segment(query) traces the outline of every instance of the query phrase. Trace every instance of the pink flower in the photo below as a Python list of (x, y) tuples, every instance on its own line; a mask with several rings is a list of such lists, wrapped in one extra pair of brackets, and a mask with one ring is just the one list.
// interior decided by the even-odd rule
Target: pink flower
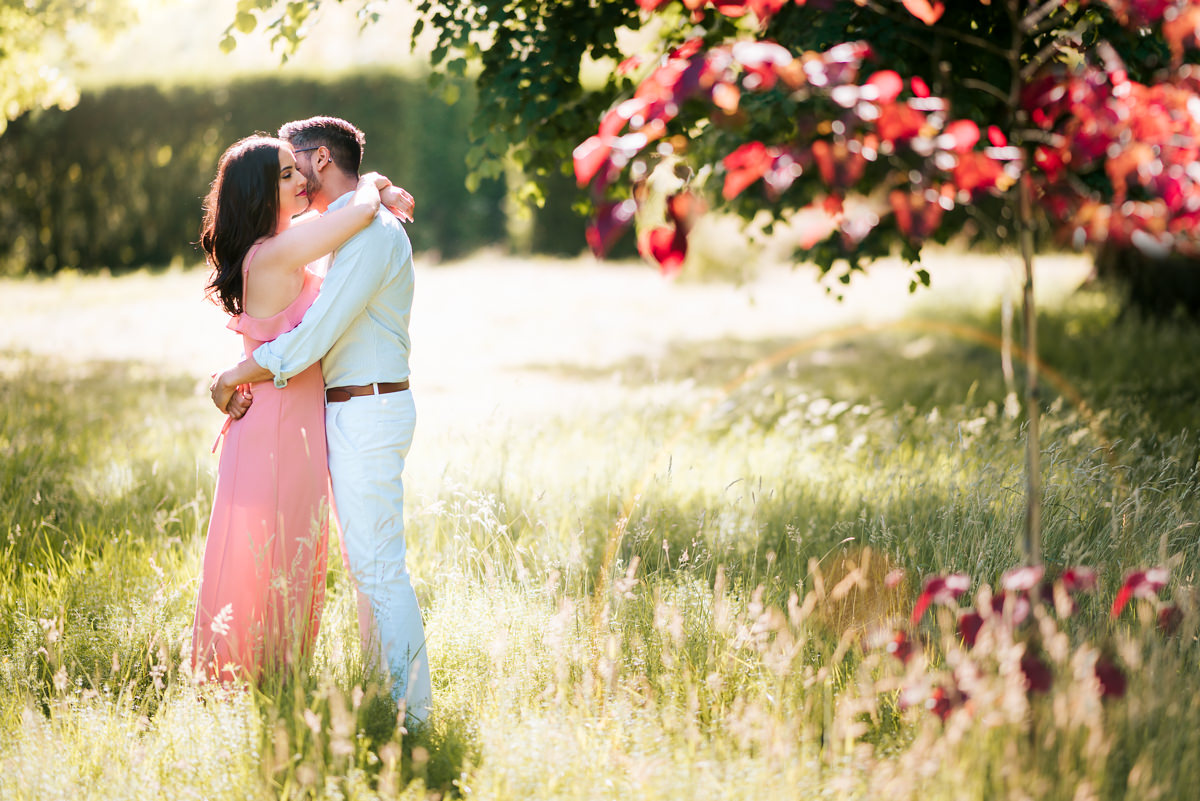
[(914, 624), (918, 622), (931, 603), (951, 604), (969, 588), (971, 579), (965, 574), (952, 574), (945, 576), (933, 576), (926, 580), (924, 588), (915, 605), (912, 614), (911, 619)]
[(1156, 567), (1143, 571), (1139, 571), (1129, 574), (1114, 601), (1110, 614), (1112, 618), (1116, 618), (1132, 598), (1156, 599), (1158, 594), (1168, 581), (1169, 573), (1165, 568)]
[(1008, 571), (1002, 576), (1001, 585), (1005, 591), (1014, 592), (1028, 592), (1038, 585), (1044, 574), (1044, 568), (1039, 565), (1016, 568)]
[(1095, 588), (1097, 580), (1097, 572), (1091, 567), (1075, 566), (1064, 571), (1060, 578), (1067, 592), (1072, 593), (1083, 591), (1089, 591)]

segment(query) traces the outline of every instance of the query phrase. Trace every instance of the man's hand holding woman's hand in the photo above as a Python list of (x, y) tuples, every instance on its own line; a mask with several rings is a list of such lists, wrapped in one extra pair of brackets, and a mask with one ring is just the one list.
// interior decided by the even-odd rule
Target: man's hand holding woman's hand
[(218, 410), (229, 415), (234, 419), (240, 419), (249, 409), (253, 401), (252, 391), (250, 385), (239, 385), (231, 382), (230, 371), (226, 371), (215, 377), (210, 387), (210, 397)]

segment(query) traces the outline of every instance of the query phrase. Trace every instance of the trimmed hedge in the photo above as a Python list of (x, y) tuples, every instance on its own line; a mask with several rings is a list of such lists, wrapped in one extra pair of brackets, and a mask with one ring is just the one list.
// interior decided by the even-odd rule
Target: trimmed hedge
[(283, 122), (320, 113), (348, 118), (367, 133), (364, 168), (380, 171), (408, 189), (418, 199), (417, 223), (408, 227), (415, 249), (453, 257), (485, 245), (506, 242), (505, 188), (500, 181), (485, 182), (474, 195), (466, 190), (464, 161), (474, 100), (468, 84), (462, 84), (463, 99), (448, 107), (423, 79), (375, 72), (322, 80), (256, 76), (218, 85), (113, 87), (84, 94), (74, 109), (32, 112), (14, 121), (0, 140), (0, 172), (7, 187), (0, 195), (0, 274), (51, 273), (64, 268), (117, 270), (200, 260), (197, 241), (202, 202), (222, 150), (238, 138), (257, 131), (273, 132)]

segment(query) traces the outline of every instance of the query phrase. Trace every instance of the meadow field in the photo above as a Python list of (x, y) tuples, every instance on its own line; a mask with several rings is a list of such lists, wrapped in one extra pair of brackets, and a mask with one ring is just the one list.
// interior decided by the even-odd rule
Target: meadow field
[[(1046, 257), (1040, 268), (1046, 574), (1095, 567), (1096, 588), (1069, 598), (1062, 585), (1024, 610), (998, 583), (1016, 564), (1025, 508), (1019, 359), (1007, 376), (999, 346), (1016, 274), (1008, 260), (945, 251), (929, 256), (934, 288), (910, 295), (905, 267), (885, 263), (832, 294), (805, 269), (765, 268), (744, 284), (669, 282), (646, 266), (519, 260), (490, 255), (419, 269), (412, 369), (419, 427), (404, 479), (410, 566), (424, 610), (435, 696), (431, 724), (409, 733), (359, 656), (350, 586), (338, 559), (331, 559), (325, 620), (310, 669), (239, 690), (197, 687), (184, 665), (217, 458), (209, 451), (222, 420), (206, 399), (207, 377), (239, 351), (218, 310), (202, 302), (200, 269), (0, 282), (7, 314), (0, 328), (0, 799), (480, 798), (485, 799), (1194, 799), (1200, 783), (1200, 667), (1195, 586), (1200, 559), (1200, 327), (1141, 320), (1087, 282), (1086, 258)], [(953, 604), (938, 603), (914, 625), (908, 618), (926, 577), (956, 572), (971, 577), (959, 606), (993, 610), (968, 648)], [(1170, 580), (1114, 618), (1109, 609), (1127, 574), (1160, 565)]]

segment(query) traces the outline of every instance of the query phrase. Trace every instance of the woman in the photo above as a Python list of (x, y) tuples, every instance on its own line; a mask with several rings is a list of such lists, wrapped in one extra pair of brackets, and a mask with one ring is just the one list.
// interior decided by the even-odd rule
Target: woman
[[(323, 381), (318, 363), (294, 378), (280, 391), (269, 381), (254, 386), (254, 403), (242, 419), (226, 423), (193, 627), (193, 671), (198, 680), (255, 680), (265, 673), (295, 665), (310, 652), (318, 630), (325, 580), (328, 504)], [(339, 246), (371, 223), (385, 194), (391, 207), (412, 199), (375, 172), (362, 177), (348, 206), (294, 225), (293, 218), (307, 210), (306, 181), (297, 168), (293, 151), (285, 141), (254, 135), (234, 144), (222, 156), (206, 203), (200, 243), (213, 270), (209, 293), (233, 317), (227, 327), (242, 334), (246, 354), (297, 325), (319, 291), (321, 279), (306, 266)]]

